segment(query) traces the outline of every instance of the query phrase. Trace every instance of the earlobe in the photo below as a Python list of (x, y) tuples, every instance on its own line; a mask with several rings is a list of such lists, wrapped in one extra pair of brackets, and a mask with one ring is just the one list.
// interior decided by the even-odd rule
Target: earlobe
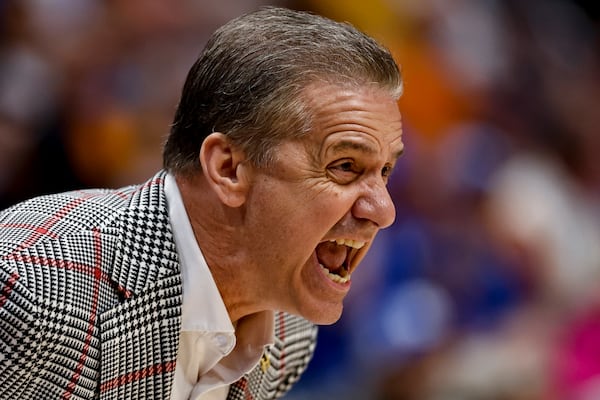
[(245, 156), (242, 151), (234, 148), (229, 139), (225, 134), (218, 132), (213, 132), (203, 141), (200, 151), (200, 161), (204, 175), (209, 185), (224, 204), (230, 207), (239, 207), (245, 202), (248, 188), (248, 181), (245, 171)]

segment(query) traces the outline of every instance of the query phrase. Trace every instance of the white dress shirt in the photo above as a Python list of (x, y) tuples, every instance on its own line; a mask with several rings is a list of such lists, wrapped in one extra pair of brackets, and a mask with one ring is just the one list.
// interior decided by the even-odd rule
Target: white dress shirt
[(169, 216), (180, 261), (183, 288), (182, 321), (171, 400), (225, 400), (228, 392), (229, 385), (239, 379), (257, 365), (263, 353), (264, 346), (273, 343), (274, 327), (274, 312), (267, 311), (251, 315), (240, 319), (234, 328), (222, 298), (196, 240), (175, 179), (172, 175), (168, 174), (165, 180), (165, 192), (169, 210)]

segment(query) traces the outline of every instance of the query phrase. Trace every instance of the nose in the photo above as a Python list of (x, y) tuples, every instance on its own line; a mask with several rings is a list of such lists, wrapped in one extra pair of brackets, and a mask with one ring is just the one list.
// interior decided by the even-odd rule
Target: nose
[(386, 185), (383, 181), (374, 182), (372, 181), (369, 183), (365, 182), (365, 189), (353, 205), (352, 212), (355, 218), (369, 220), (376, 224), (381, 229), (388, 227), (394, 222), (396, 214), (394, 204)]

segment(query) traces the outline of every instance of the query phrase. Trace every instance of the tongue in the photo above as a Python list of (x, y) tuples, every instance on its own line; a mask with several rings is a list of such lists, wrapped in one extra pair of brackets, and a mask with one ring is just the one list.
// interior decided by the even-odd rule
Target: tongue
[(325, 242), (318, 245), (316, 249), (316, 254), (319, 261), (322, 265), (332, 272), (338, 270), (342, 265), (346, 259), (347, 255), (347, 247), (338, 245), (334, 242)]

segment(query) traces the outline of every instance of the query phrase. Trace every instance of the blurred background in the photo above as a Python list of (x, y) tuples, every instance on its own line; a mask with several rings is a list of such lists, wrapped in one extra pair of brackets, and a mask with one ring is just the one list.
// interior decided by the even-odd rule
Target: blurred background
[(404, 118), (406, 150), (389, 185), (397, 206), (396, 225), (382, 232), (354, 279), (341, 321), (320, 331), (317, 352), (302, 381), (288, 394), (288, 399), (463, 400), (600, 400), (600, 46), (598, 1), (552, 0), (287, 0), (0, 0), (0, 209), (35, 195), (85, 187), (115, 187), (144, 181), (161, 167), (161, 146), (167, 134), (185, 75), (212, 31), (231, 18), (265, 4), (308, 10), (351, 23), (387, 44), (402, 67), (406, 91), (399, 104)]

